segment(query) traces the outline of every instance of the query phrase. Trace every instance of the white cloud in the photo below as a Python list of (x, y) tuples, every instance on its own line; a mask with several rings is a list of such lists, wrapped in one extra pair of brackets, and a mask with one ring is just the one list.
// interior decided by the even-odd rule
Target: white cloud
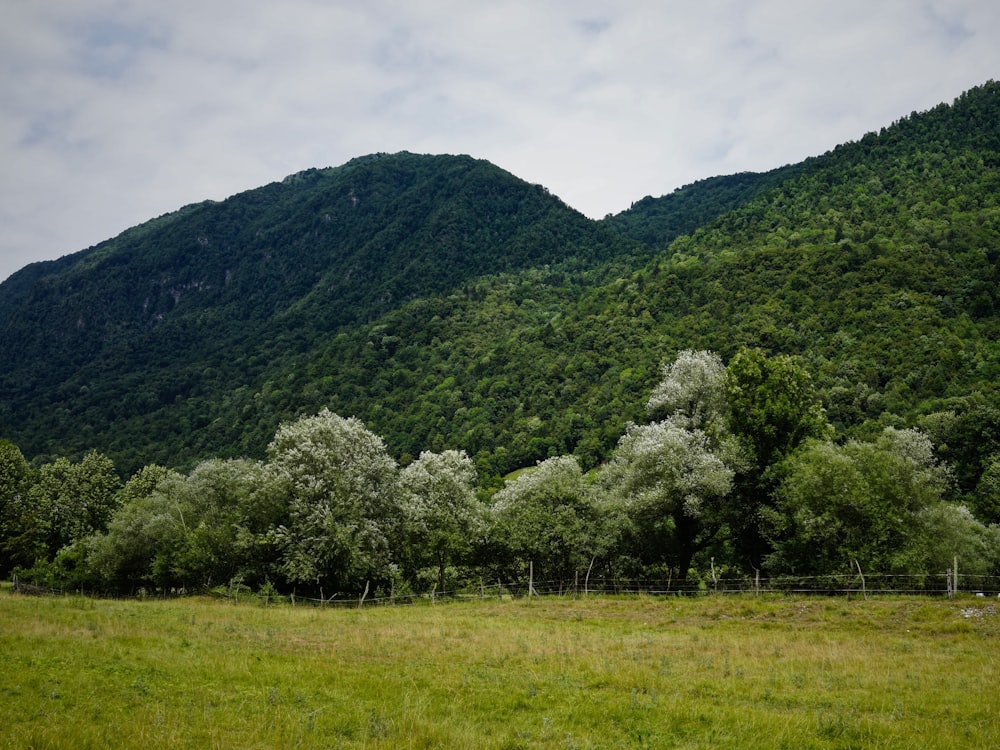
[(142, 0), (46, 1), (13, 0), (6, 5), (0, 43), (0, 279), (32, 260), (52, 258), (92, 245), (146, 219), (205, 198), (220, 199), (308, 167), (336, 165), (373, 151), (470, 153), (547, 187), (569, 204), (594, 217), (624, 209), (633, 201), (710, 175), (767, 169), (815, 155), (905, 115), (949, 100), (1000, 71), (1000, 6), (990, 0), (796, 2), (792, 0), (573, 2), (562, 0), (324, 2), (313, 0), (148, 3)]

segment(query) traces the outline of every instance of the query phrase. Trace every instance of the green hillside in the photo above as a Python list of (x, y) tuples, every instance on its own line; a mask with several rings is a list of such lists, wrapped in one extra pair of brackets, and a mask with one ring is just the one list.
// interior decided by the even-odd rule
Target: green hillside
[(70, 258), (25, 269), (0, 286), (0, 432), (33, 457), (105, 450), (127, 473), (150, 461), (177, 466), (210, 456), (260, 456), (279, 422), (324, 408), (362, 418), (404, 462), (424, 449), (463, 448), (475, 456), (485, 481), (554, 454), (575, 453), (587, 467), (606, 459), (628, 420), (639, 420), (663, 359), (684, 348), (711, 349), (728, 359), (743, 347), (799, 356), (821, 391), (829, 418), (844, 434), (866, 434), (887, 424), (932, 426), (940, 448), (956, 464), (964, 493), (973, 489), (987, 457), (1000, 448), (997, 264), (1000, 242), (1000, 86), (991, 82), (929, 112), (913, 115), (826, 154), (770, 173), (708, 179), (596, 223), (544, 192), (486, 163), (463, 157), (373, 156), (334, 169), (310, 171), (221, 202), (188, 207)]
[[(282, 414), (323, 407), (361, 416), (402, 455), (426, 448), (461, 447), (478, 456), (498, 475), (548, 456), (573, 451), (589, 466), (605, 458), (628, 420), (638, 420), (663, 358), (684, 348), (708, 348), (729, 358), (744, 346), (800, 356), (822, 391), (829, 418), (842, 432), (861, 434), (889, 425), (932, 424), (940, 447), (957, 465), (966, 492), (978, 478), (976, 464), (999, 447), (996, 415), (998, 202), (997, 89), (991, 85), (965, 95), (953, 105), (915, 116), (789, 170), (781, 184), (752, 191), (749, 201), (669, 245), (649, 261), (639, 256), (608, 265), (539, 269), (479, 281), (450, 295), (417, 301), (302, 354), (294, 363), (272, 362), (260, 391), (241, 394), (234, 406), (276, 416), (259, 430), (262, 441)], [(607, 225), (648, 226), (660, 208), (648, 199)], [(665, 217), (679, 194), (663, 197)]]
[(1000, 566), (1000, 84), (990, 83), (814, 158), (764, 174), (711, 178), (596, 223), (507, 172), (468, 157), (379, 155), (301, 174), (223, 202), (189, 206), (73, 256), (23, 269), (0, 287), (0, 573), (47, 585), (119, 592), (224, 586), (319, 595), (448, 591), (492, 581), (575, 581), (584, 576), (652, 578), (696, 590), (723, 572), (749, 580), (759, 575), (937, 575), (961, 561), (964, 586), (993, 591)]
[[(154, 457), (170, 464), (245, 447), (196, 435), (222, 399), (260, 388), (262, 371), (289, 363), (293, 355), (316, 348), (341, 331), (355, 329), (413, 300), (433, 298), (478, 278), (572, 260), (588, 267), (636, 247), (569, 208), (541, 187), (530, 185), (488, 163), (463, 157), (402, 154), (362, 157), (336, 169), (311, 170), (220, 202), (194, 205), (139, 226), (106, 243), (58, 261), (29, 266), (0, 286), (0, 429), (31, 454), (73, 454), (99, 445), (131, 469)], [(249, 438), (237, 441), (256, 453), (263, 447)], [(199, 416), (189, 422), (192, 405)]]

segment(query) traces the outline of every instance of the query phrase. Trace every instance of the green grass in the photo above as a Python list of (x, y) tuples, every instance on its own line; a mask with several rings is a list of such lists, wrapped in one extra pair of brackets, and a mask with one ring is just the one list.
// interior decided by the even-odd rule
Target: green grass
[(202, 598), (147, 602), (23, 597), (0, 590), (0, 747), (11, 748), (614, 748), (626, 747), (687, 748), (986, 748), (1000, 735), (1000, 605), (990, 600), (746, 598), (742, 597), (542, 599), (356, 609), (238, 605)]

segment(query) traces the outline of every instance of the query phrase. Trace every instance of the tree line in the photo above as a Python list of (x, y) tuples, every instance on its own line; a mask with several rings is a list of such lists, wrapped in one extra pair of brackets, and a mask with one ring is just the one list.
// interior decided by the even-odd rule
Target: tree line
[(338, 594), (446, 591), (483, 580), (572, 579), (586, 572), (609, 576), (687, 579), (712, 564), (721, 574), (824, 574), (848, 572), (855, 567), (886, 573), (941, 573), (957, 554), (968, 573), (1000, 573), (1000, 527), (981, 520), (965, 505), (949, 499), (955, 477), (924, 431), (890, 425), (866, 439), (838, 435), (828, 420), (807, 370), (793, 357), (743, 348), (726, 365), (715, 352), (684, 350), (667, 362), (647, 402), (645, 420), (628, 423), (608, 461), (587, 472), (573, 455), (552, 456), (511, 475), (495, 491), (481, 482), (474, 461), (462, 450), (424, 451), (404, 465), (391, 456), (384, 441), (361, 421), (326, 410), (280, 425), (263, 460), (210, 458), (184, 473), (152, 463), (122, 483), (111, 460), (93, 450), (75, 464), (64, 457), (34, 468), (10, 441), (0, 442), (0, 574), (55, 587), (121, 592), (178, 588), (191, 590), (234, 583), (288, 592)]

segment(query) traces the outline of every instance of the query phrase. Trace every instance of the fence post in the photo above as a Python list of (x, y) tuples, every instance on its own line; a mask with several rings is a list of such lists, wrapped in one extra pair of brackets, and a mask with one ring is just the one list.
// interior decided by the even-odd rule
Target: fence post
[(754, 583), (755, 591), (755, 597), (759, 597), (760, 593), (760, 570), (755, 568), (755, 585)]
[(864, 599), (867, 600), (867, 595), (866, 590), (865, 579), (857, 559), (854, 561), (861, 579), (863, 595)]
[(956, 555), (953, 559), (953, 588), (955, 593), (957, 594), (959, 589), (959, 583), (958, 576), (959, 578), (958, 567), (958, 559)]
[(363, 607), (363, 605), (369, 591), (369, 586), (370, 582), (366, 580), (366, 585), (364, 591), (359, 600), (359, 608)]
[(529, 561), (529, 580), (528, 595), (529, 601), (532, 596), (534, 591), (533, 580), (533, 561)]

